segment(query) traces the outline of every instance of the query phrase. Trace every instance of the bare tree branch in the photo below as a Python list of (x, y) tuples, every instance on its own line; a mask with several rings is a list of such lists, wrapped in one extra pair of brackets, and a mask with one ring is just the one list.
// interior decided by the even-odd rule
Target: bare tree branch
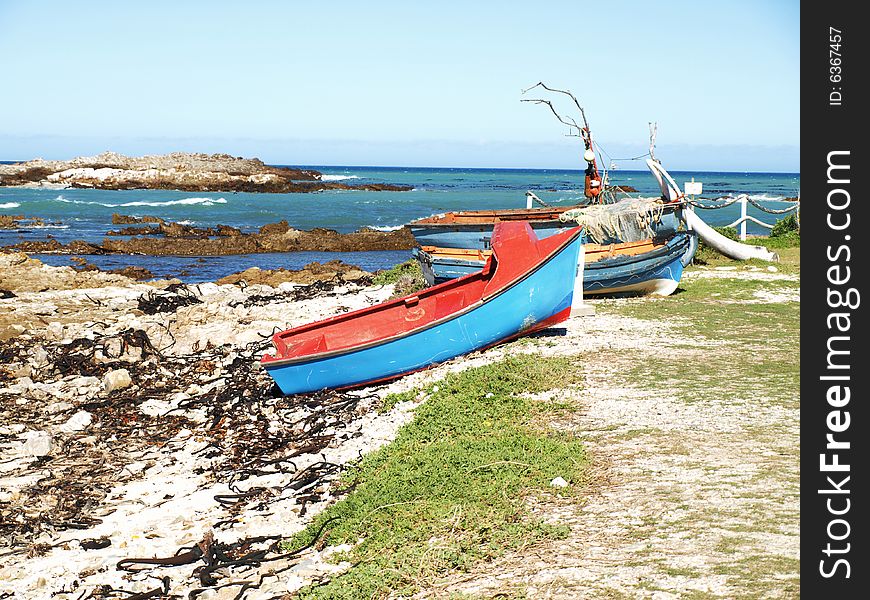
[(589, 127), (583, 107), (579, 103), (579, 102), (572, 92), (555, 88), (551, 88), (541, 81), (536, 84), (522, 91), (523, 94), (537, 87), (541, 87), (546, 90), (552, 92), (564, 94), (570, 97), (580, 112), (584, 122), (584, 126), (588, 129)]
[(543, 99), (521, 99), (521, 102), (529, 102), (547, 105), (556, 118), (561, 122), (571, 128), (576, 128), (578, 132), (577, 134), (569, 133), (568, 135), (575, 137), (582, 137), (582, 129), (573, 118), (560, 116), (550, 101)]

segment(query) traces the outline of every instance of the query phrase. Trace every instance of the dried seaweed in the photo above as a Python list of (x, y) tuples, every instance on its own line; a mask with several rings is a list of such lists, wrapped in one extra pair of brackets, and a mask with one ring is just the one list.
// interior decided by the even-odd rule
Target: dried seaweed
[[(100, 377), (113, 368), (126, 368), (137, 385), (104, 394), (90, 395), (50, 416), (61, 423), (76, 411), (88, 411), (100, 433), (99, 444), (85, 431), (59, 438), (60, 448), (28, 465), (44, 467), (49, 476), (19, 491), (18, 501), (0, 507), (0, 537), (16, 552), (27, 552), (36, 541), (63, 530), (91, 528), (104, 514), (103, 502), (112, 488), (139, 477), (123, 467), (158, 449), (178, 441), (173, 439), (183, 427), (192, 430), (197, 438), (207, 443), (197, 453), (203, 460), (197, 472), (214, 481), (227, 481), (231, 492), (214, 497), (225, 510), (225, 518), (211, 525), (216, 532), (233, 526), (245, 511), (267, 511), (273, 502), (294, 502), (304, 515), (309, 505), (320, 501), (342, 467), (326, 460), (310, 461), (330, 445), (354, 435), (345, 427), (373, 402), (373, 396), (325, 391), (306, 395), (283, 396), (256, 360), (270, 342), (269, 334), (239, 350), (225, 346), (173, 357), (159, 351), (143, 330), (128, 329), (114, 335), (91, 334), (65, 343), (45, 343), (46, 363), (32, 373), (34, 381), (55, 382), (82, 377)], [(244, 539), (232, 544), (215, 543), (208, 552), (206, 564), (194, 572), (200, 587), (191, 597), (210, 589), (231, 585), (240, 587), (240, 594), (264, 581), (233, 580), (232, 570), (293, 558), (298, 554), (281, 554), (278, 544), (283, 532), (277, 531), (274, 536)], [(53, 398), (21, 404), (9, 395), (0, 394), (0, 423), (38, 423), (45, 419), (46, 406)], [(165, 399), (178, 392), (202, 385), (204, 381), (216, 382), (160, 416), (149, 416), (139, 408), (148, 399)], [(8, 364), (25, 363), (33, 352), (32, 344), (14, 339), (0, 344), (0, 359)], [(335, 282), (319, 282), (287, 293), (288, 298), (314, 297), (334, 291)], [(251, 477), (285, 473), (284, 484), (268, 487), (245, 484)], [(112, 587), (98, 586), (90, 591), (90, 598), (118, 597)], [(164, 597), (171, 592), (166, 586), (145, 592), (142, 597)], [(81, 540), (82, 547), (100, 547), (100, 540)], [(186, 415), (195, 410), (206, 419), (191, 421)], [(185, 298), (185, 287), (166, 293)]]
[[(307, 285), (296, 286), (290, 290), (267, 295), (250, 295), (245, 300), (233, 302), (228, 305), (233, 307), (241, 305), (245, 307), (262, 306), (275, 302), (290, 302), (334, 295), (335, 288), (349, 284), (338, 273), (334, 278), (327, 280), (319, 280)], [(353, 282), (357, 285), (368, 285), (372, 282), (370, 278), (362, 278)]]
[(162, 292), (154, 291), (150, 291), (139, 298), (137, 302), (139, 310), (148, 315), (169, 312), (176, 312), (179, 308), (203, 302), (188, 287), (182, 284), (169, 284)]

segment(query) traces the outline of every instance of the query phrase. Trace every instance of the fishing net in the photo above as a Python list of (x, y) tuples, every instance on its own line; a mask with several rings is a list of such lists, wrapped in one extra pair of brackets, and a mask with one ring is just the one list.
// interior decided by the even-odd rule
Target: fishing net
[(664, 205), (658, 198), (627, 198), (614, 203), (588, 206), (569, 210), (561, 214), (559, 218), (562, 222), (574, 221), (585, 227), (589, 241), (600, 244), (639, 241), (655, 237), (656, 233), (654, 226), (661, 221)]

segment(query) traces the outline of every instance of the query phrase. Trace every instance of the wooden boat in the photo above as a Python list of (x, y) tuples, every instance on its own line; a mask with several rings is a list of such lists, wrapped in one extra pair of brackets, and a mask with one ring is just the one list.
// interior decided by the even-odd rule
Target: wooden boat
[(483, 210), (452, 212), (432, 216), (412, 221), (408, 226), (420, 246), (431, 246), (451, 248), (489, 249), (494, 224), (498, 222), (513, 221), (528, 221), (539, 238), (548, 237), (577, 225), (560, 221), (558, 216), (565, 211), (576, 206), (570, 207), (493, 210)]
[(558, 216), (564, 211), (574, 207), (562, 207), (558, 208), (543, 208), (449, 212), (412, 221), (408, 226), (420, 246), (433, 246), (447, 248), (489, 249), (494, 225), (498, 222), (525, 221), (529, 223), (539, 238), (545, 238), (577, 225), (561, 222)]
[[(637, 242), (603, 245), (584, 243), (585, 258), (584, 263), (583, 288), (584, 294), (599, 295), (625, 293), (668, 295), (675, 291), (681, 278), (683, 267), (689, 263), (697, 248), (697, 237), (689, 232), (680, 232), (667, 239), (649, 239)], [(427, 283), (434, 285), (479, 270), (491, 254), (488, 250), (443, 248), (425, 246), (414, 251)]]
[[(577, 223), (561, 221), (559, 217), (563, 212), (583, 206), (567, 206), (539, 208), (498, 210), (483, 210), (450, 212), (411, 221), (408, 226), (418, 243), (422, 246), (463, 249), (489, 249), (494, 224), (498, 222), (515, 221), (528, 221), (540, 239), (574, 227)], [(678, 232), (682, 218), (681, 204), (666, 205), (662, 212), (660, 220), (655, 226), (655, 237), (666, 237)], [(625, 241), (615, 239), (606, 241)]]
[(275, 334), (273, 340), (276, 353), (262, 357), (262, 365), (285, 394), (305, 393), (328, 388), (347, 388), (395, 378), (560, 322), (569, 318), (581, 242), (581, 228), (576, 227), (540, 240), (526, 222), (503, 222), (496, 225), (492, 240), (492, 253), (473, 273), (398, 299)]

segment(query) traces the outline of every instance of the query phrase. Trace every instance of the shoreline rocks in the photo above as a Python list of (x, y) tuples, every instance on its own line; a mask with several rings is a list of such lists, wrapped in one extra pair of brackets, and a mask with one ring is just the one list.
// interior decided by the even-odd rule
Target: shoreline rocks
[(339, 260), (333, 260), (322, 264), (317, 262), (308, 263), (300, 270), (289, 270), (285, 269), (265, 270), (253, 267), (241, 272), (232, 274), (216, 280), (215, 283), (219, 285), (244, 283), (249, 286), (259, 284), (277, 288), (283, 283), (303, 284), (307, 285), (315, 282), (340, 280), (344, 282), (367, 283), (370, 279), (372, 274), (363, 270), (356, 266), (345, 263)]
[[(206, 228), (199, 228), (166, 221), (152, 217), (143, 217), (141, 221), (121, 215), (113, 215), (113, 223), (134, 223), (128, 227), (108, 232), (102, 243), (74, 240), (65, 244), (56, 239), (24, 241), (0, 247), (0, 253), (18, 252), (86, 255), (119, 254), (141, 254), (153, 256), (212, 256), (303, 251), (328, 252), (347, 252), (412, 249), (418, 244), (408, 228), (386, 232), (365, 228), (355, 232), (343, 234), (331, 229), (317, 228), (308, 231), (292, 228), (286, 220), (263, 225), (257, 233), (244, 233), (237, 228), (225, 225)], [(118, 239), (130, 235), (135, 236), (128, 239)]]
[(386, 232), (364, 229), (352, 233), (344, 234), (328, 229), (318, 228), (308, 231), (289, 228), (282, 233), (257, 233), (207, 238), (174, 237), (170, 239), (141, 237), (124, 240), (106, 238), (100, 246), (105, 251), (120, 253), (132, 253), (156, 256), (170, 255), (203, 256), (305, 251), (332, 252), (347, 252), (389, 250), (408, 250), (416, 246), (416, 241), (407, 228)]
[(327, 190), (409, 191), (413, 187), (386, 183), (354, 185), (322, 180), (321, 172), (309, 169), (270, 166), (255, 158), (233, 157), (227, 154), (175, 153), (137, 157), (128, 157), (110, 151), (91, 157), (79, 157), (66, 161), (48, 161), (40, 159), (9, 165), (0, 165), (0, 186), (36, 186), (82, 188), (109, 190), (166, 189), (194, 192), (303, 193)]
[(37, 217), (26, 217), (23, 215), (8, 215), (0, 214), (0, 229), (17, 229), (21, 227), (40, 227), (45, 226), (46, 223), (44, 219)]

